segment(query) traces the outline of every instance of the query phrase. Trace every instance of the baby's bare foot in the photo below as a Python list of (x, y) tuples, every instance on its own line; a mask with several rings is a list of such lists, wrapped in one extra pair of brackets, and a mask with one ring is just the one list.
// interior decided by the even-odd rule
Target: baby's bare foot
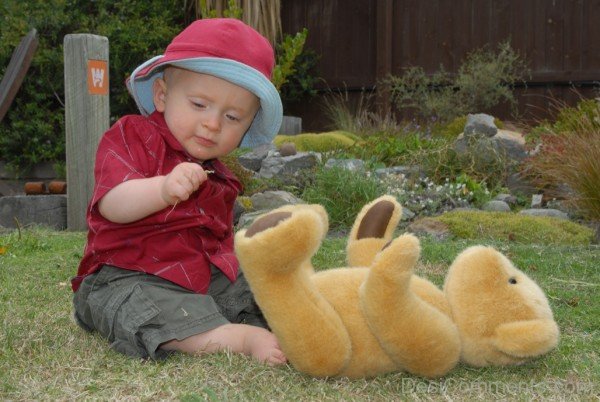
[(172, 340), (160, 346), (166, 350), (178, 350), (182, 352), (194, 354), (213, 353), (222, 350), (229, 350), (235, 353), (242, 353), (251, 356), (259, 361), (267, 364), (273, 366), (286, 363), (287, 359), (282, 351), (274, 334), (264, 328), (243, 324), (226, 324), (206, 332), (191, 336), (180, 341), (176, 340)]
[(274, 334), (263, 328), (252, 326), (244, 325), (245, 334), (243, 346), (243, 353), (251, 356), (260, 361), (272, 366), (283, 364), (287, 362), (287, 359), (282, 351)]

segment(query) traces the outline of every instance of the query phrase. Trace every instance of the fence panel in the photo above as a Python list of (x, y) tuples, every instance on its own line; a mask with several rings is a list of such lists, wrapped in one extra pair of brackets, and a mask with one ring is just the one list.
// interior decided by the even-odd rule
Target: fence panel
[[(521, 116), (529, 120), (549, 116), (553, 97), (571, 104), (581, 96), (594, 97), (600, 80), (600, 15), (600, 0), (430, 0), (426, 1), (416, 0), (300, 0), (282, 2), (283, 31), (293, 33), (304, 27), (309, 29), (307, 45), (319, 54), (318, 73), (325, 81), (318, 86), (322, 92), (331, 89), (347, 90), (357, 99), (362, 89), (372, 90), (385, 73), (401, 74), (405, 67), (420, 66), (430, 73), (437, 71), (442, 63), (449, 72), (456, 72), (469, 52), (486, 45), (494, 47), (505, 40), (510, 40), (512, 47), (526, 59), (531, 69), (531, 78), (516, 90)], [(318, 101), (305, 105), (291, 105), (289, 112), (310, 117), (304, 126), (309, 129), (316, 129), (323, 126), (322, 105)], [(505, 105), (493, 110), (500, 117), (509, 118), (512, 111)]]

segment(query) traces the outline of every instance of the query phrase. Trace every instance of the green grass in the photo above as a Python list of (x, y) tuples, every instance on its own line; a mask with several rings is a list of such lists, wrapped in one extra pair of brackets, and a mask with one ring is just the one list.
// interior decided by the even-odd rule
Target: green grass
[[(188, 401), (213, 400), (371, 400), (380, 401), (414, 399), (490, 400), (500, 397), (519, 400), (544, 399), (597, 399), (600, 392), (600, 275), (598, 268), (600, 253), (598, 246), (553, 246), (500, 242), (492, 242), (546, 291), (562, 333), (559, 348), (543, 358), (519, 367), (478, 369), (460, 365), (443, 379), (428, 381), (400, 372), (364, 380), (332, 379), (314, 379), (301, 374), (291, 367), (268, 368), (243, 356), (224, 353), (196, 357), (177, 355), (163, 362), (144, 361), (125, 357), (113, 352), (100, 336), (87, 334), (76, 326), (72, 319), (70, 278), (75, 272), (85, 241), (84, 233), (57, 232), (40, 229), (29, 229), (21, 232), (0, 232), (0, 320), (2, 324), (0, 335), (0, 400), (95, 399), (124, 399), (145, 400), (174, 399)], [(441, 286), (447, 268), (457, 254), (477, 240), (436, 241), (423, 239), (423, 257), (417, 272)], [(317, 266), (327, 268), (343, 265), (345, 241), (339, 238), (326, 240), (314, 261)]]
[(591, 244), (594, 237), (594, 232), (591, 228), (563, 219), (553, 217), (531, 216), (513, 213), (499, 212), (469, 211), (451, 211), (430, 219), (438, 220), (446, 224), (455, 237), (467, 239), (504, 239), (527, 244), (568, 245), (582, 245)]

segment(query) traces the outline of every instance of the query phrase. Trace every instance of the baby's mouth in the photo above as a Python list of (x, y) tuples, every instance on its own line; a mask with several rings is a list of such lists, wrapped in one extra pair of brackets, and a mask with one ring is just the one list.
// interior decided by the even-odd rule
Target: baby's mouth
[(216, 144), (217, 143), (209, 139), (202, 137), (194, 137), (194, 141), (200, 145), (204, 147), (214, 147)]

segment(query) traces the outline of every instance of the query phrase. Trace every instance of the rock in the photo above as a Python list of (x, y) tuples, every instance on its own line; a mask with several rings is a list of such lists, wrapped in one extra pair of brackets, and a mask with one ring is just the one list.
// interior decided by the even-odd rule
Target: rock
[(421, 218), (411, 223), (407, 228), (408, 231), (413, 233), (416, 235), (428, 235), (440, 240), (449, 238), (451, 234), (448, 226), (442, 222), (435, 220), (431, 218)]
[(486, 114), (468, 114), (467, 118), (467, 122), (465, 126), (464, 131), (465, 136), (478, 135), (488, 137), (492, 137), (496, 134), (498, 130), (494, 122), (494, 117)]
[(294, 175), (300, 170), (313, 168), (320, 162), (320, 155), (313, 152), (301, 152), (295, 155), (286, 157), (278, 156), (268, 157), (263, 160), (258, 176), (262, 178), (268, 178), (279, 177), (288, 174)]
[(533, 209), (528, 209), (520, 211), (520, 214), (531, 216), (546, 216), (553, 217), (566, 220), (569, 219), (567, 214), (561, 211), (554, 209), (531, 208)]
[(279, 152), (282, 157), (296, 155), (297, 153), (296, 145), (295, 144), (290, 142), (287, 142), (282, 144), (279, 148)]
[(493, 200), (484, 204), (482, 208), (484, 211), (499, 212), (510, 212), (510, 207), (505, 201)]
[(288, 192), (284, 191), (266, 191), (262, 193), (257, 193), (251, 196), (250, 199), (254, 210), (271, 210), (279, 207), (284, 205), (293, 204), (300, 204), (304, 202), (292, 194)]
[(16, 228), (17, 224), (16, 219), (19, 225), (37, 224), (51, 227), (59, 230), (66, 229), (67, 223), (67, 195), (45, 195), (31, 196), (19, 195), (17, 196), (8, 196), (0, 198), (0, 226), (11, 228)]
[(245, 213), (241, 215), (237, 223), (236, 227), (238, 230), (241, 229), (249, 227), (255, 219), (264, 214), (270, 211), (266, 210), (260, 210), (262, 211), (257, 211), (253, 212)]
[(509, 191), (513, 194), (517, 194), (530, 195), (535, 194), (538, 190), (528, 179), (517, 172), (518, 173), (513, 173), (508, 176), (505, 182), (505, 184)]
[(402, 212), (401, 221), (410, 221), (417, 215), (414, 213), (409, 209), (403, 206), (402, 208)]
[(502, 193), (493, 198), (495, 199), (494, 200), (500, 201), (504, 201), (506, 203), (510, 206), (515, 206), (517, 203), (517, 197), (514, 196), (510, 194)]
[(275, 150), (275, 146), (272, 144), (265, 144), (253, 149), (251, 152), (241, 155), (238, 159), (241, 165), (247, 169), (251, 170), (256, 172), (260, 170), (261, 166), (263, 160), (268, 156), (269, 152)]
[(238, 197), (235, 202), (234, 204), (233, 213), (233, 224), (236, 225), (239, 221), (240, 217), (245, 213), (247, 212), (247, 210), (243, 203), (240, 199), (242, 197)]
[(600, 244), (600, 221), (594, 221), (596, 222), (592, 222), (591, 225), (595, 232), (595, 234), (593, 242), (595, 244)]
[(531, 208), (542, 208), (543, 194), (534, 194), (533, 196), (532, 194)]
[(328, 159), (324, 167), (324, 168), (329, 169), (335, 167), (341, 168), (349, 171), (356, 172), (365, 172), (365, 164), (363, 160), (359, 159)]
[(527, 151), (525, 147), (525, 141), (523, 136), (517, 132), (505, 130), (498, 130), (498, 133), (493, 137), (492, 137), (494, 149), (504, 157), (516, 161), (522, 161), (527, 155)]
[(497, 134), (491, 137), (461, 134), (457, 138), (454, 145), (456, 152), (460, 155), (475, 156), (481, 161), (485, 163), (492, 163), (501, 158), (508, 163), (521, 161), (527, 156), (527, 152), (525, 148), (525, 142), (522, 136), (518, 133), (505, 130), (498, 130)]
[(551, 199), (546, 202), (546, 208), (551, 209), (555, 209), (559, 210), (568, 214), (572, 212), (574, 212), (572, 204), (571, 204), (566, 200), (561, 200)]

